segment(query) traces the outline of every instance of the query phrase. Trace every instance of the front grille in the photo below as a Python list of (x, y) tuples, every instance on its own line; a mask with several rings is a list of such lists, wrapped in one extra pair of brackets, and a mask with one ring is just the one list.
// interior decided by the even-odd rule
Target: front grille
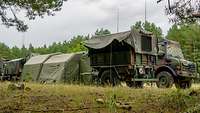
[(187, 66), (183, 66), (183, 71), (188, 71), (193, 73), (196, 72), (196, 66), (194, 64), (190, 64)]

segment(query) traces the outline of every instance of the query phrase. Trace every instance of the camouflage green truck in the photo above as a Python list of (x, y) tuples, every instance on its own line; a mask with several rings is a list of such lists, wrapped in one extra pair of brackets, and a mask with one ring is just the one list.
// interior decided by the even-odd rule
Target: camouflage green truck
[(185, 59), (183, 54), (179, 43), (174, 41), (168, 40), (164, 39), (166, 40), (161, 40), (158, 44), (159, 49), (158, 56), (158, 62), (155, 69), (156, 71), (156, 73), (155, 73), (159, 79), (160, 82), (157, 83), (158, 88), (160, 85), (162, 88), (163, 84), (165, 87), (171, 87), (175, 82), (175, 86), (178, 88), (190, 88), (192, 83), (192, 79), (198, 78), (197, 73), (197, 68), (196, 64)]
[(151, 32), (144, 31), (133, 29), (132, 30), (124, 32), (109, 35), (101, 36), (95, 36), (85, 42), (85, 45), (88, 49), (88, 54), (90, 58), (90, 64), (93, 69), (93, 73), (92, 75), (96, 82), (102, 85), (110, 85), (114, 86), (119, 84), (121, 82), (126, 82), (127, 85), (131, 87), (143, 87), (143, 82), (155, 82), (159, 88), (170, 88), (174, 83), (177, 88), (191, 88), (192, 80), (197, 77), (196, 70), (196, 65), (192, 62), (185, 60), (181, 51), (179, 43), (172, 41), (163, 39), (159, 41)]

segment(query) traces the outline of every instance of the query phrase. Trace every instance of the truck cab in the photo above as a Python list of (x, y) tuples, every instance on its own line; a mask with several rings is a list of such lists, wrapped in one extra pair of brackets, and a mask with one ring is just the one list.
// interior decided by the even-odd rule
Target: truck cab
[(163, 39), (162, 40), (158, 42), (158, 61), (156, 67), (156, 74), (159, 80), (159, 82), (157, 82), (157, 86), (160, 87), (171, 87), (173, 84), (174, 83), (177, 88), (190, 88), (192, 83), (192, 79), (196, 78), (197, 72), (197, 66), (192, 62), (185, 59), (183, 54), (179, 43), (171, 40)]

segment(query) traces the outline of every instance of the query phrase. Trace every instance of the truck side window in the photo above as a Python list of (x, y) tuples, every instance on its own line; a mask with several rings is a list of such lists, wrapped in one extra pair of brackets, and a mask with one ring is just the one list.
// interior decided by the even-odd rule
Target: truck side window
[(152, 50), (152, 38), (147, 36), (142, 36), (141, 41), (141, 47), (142, 51), (151, 52)]

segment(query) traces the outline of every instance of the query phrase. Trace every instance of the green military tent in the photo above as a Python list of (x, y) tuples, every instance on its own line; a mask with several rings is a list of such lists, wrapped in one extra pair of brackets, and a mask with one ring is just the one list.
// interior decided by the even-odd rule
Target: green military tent
[(91, 72), (90, 64), (89, 63), (89, 59), (85, 53), (83, 52), (79, 53), (61, 54), (59, 54), (41, 55), (30, 58), (30, 60), (24, 65), (23, 77), (25, 81), (28, 77), (30, 80), (30, 78), (34, 81), (41, 83), (81, 83), (79, 82), (85, 83), (89, 81), (88, 79), (89, 74), (85, 74)]
[(28, 80), (37, 81), (38, 78), (40, 74), (41, 70), (42, 67), (44, 62), (49, 59), (52, 55), (55, 55), (53, 54), (48, 54), (44, 55), (40, 55), (32, 57), (25, 63), (22, 75), (22, 79), (24, 80)]
[(41, 73), (39, 77), (39, 81), (42, 82), (49, 82), (47, 83), (56, 82), (70, 82), (77, 81), (80, 79), (78, 78), (79, 72), (79, 59), (80, 55), (79, 54), (75, 54), (71, 53), (73, 54), (62, 54), (53, 56), (48, 59), (43, 65), (43, 67)]

